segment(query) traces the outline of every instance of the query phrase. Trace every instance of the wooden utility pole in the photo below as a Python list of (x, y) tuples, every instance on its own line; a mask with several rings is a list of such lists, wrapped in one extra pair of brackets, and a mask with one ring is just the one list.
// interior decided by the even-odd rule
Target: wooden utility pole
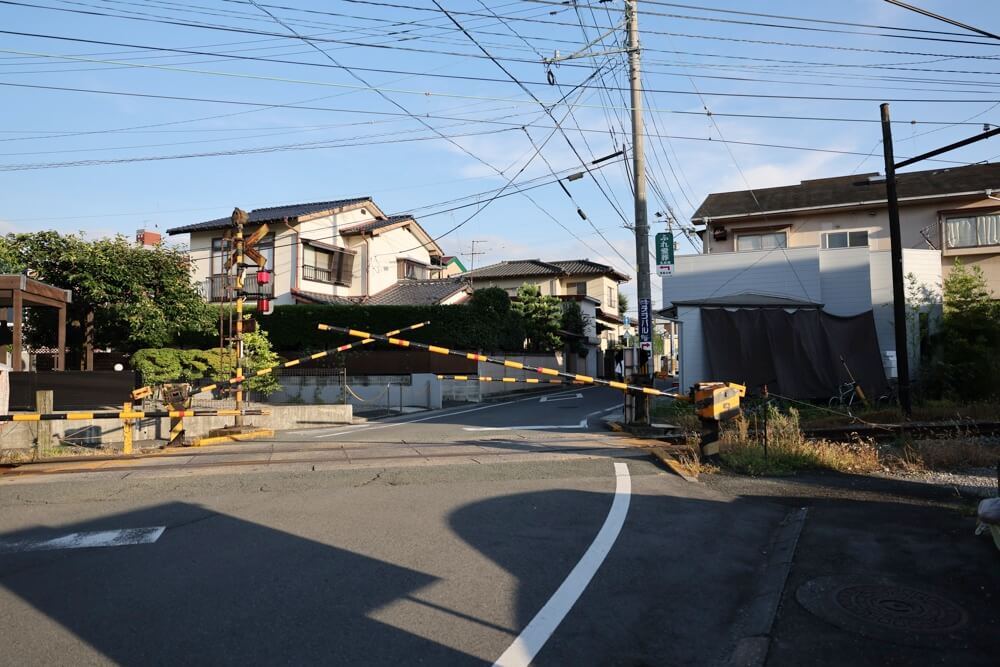
[(883, 103), (880, 108), (884, 151), (886, 190), (888, 207), (893, 295), (893, 306), (899, 403), (906, 417), (910, 417), (912, 413), (910, 389), (910, 380), (903, 264), (901, 234), (890, 116), (888, 103)]

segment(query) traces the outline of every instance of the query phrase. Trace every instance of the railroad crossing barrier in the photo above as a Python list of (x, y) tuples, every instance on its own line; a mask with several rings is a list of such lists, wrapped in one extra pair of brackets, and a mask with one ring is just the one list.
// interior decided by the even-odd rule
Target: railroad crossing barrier
[[(259, 370), (249, 375), (242, 375), (226, 380), (217, 382), (192, 389), (189, 395), (191, 397), (235, 384), (239, 384), (250, 378), (263, 376), (272, 373), (277, 370), (293, 367), (305, 362), (322, 358), (334, 354), (347, 351), (353, 348), (372, 343), (379, 338), (369, 337), (367, 339), (343, 345), (331, 350), (319, 352)], [(430, 321), (425, 321), (385, 333), (384, 336), (394, 336), (401, 333), (418, 329), (428, 325)], [(131, 396), (133, 400), (140, 400), (152, 395), (153, 389), (150, 385), (133, 390)]]
[(586, 383), (579, 381), (550, 380), (534, 378), (528, 378), (522, 379), (506, 377), (479, 376), (457, 375), (437, 375), (438, 380), (472, 381), (487, 382), (518, 383), (558, 385), (580, 385)]
[(662, 391), (654, 388), (601, 379), (584, 375), (568, 373), (555, 369), (531, 366), (519, 362), (496, 358), (476, 353), (455, 351), (442, 347), (399, 339), (389, 335), (382, 335), (346, 328), (322, 324), (317, 326), (321, 330), (344, 334), (357, 338), (377, 340), (401, 347), (411, 347), (428, 351), (437, 354), (458, 357), (546, 375), (562, 377), (583, 384), (590, 384), (602, 386), (654, 396), (662, 396), (685, 401), (690, 400), (686, 395)]
[(118, 411), (92, 412), (37, 413), (0, 414), (0, 422), (31, 422), (64, 420), (71, 421), (106, 419), (117, 419), (121, 420), (132, 419), (160, 418), (167, 417), (171, 418), (245, 415), (249, 416), (270, 414), (269, 410), (253, 409), (236, 410), (210, 409), (176, 410), (144, 411), (132, 410), (124, 410)]
[[(186, 417), (225, 417), (241, 415), (270, 415), (271, 411), (258, 409), (230, 410), (207, 410), (197, 409), (144, 411), (135, 409), (130, 402), (126, 402), (120, 411), (69, 412), (61, 413), (47, 413), (0, 414), (0, 423), (27, 423), (50, 424), (56, 421), (79, 421), (110, 420), (120, 421), (122, 426), (122, 454), (132, 455), (134, 439), (133, 428), (138, 420), (148, 419), (169, 418), (171, 429), (169, 445), (182, 445), (183, 429), (181, 420)], [(37, 457), (42, 458), (52, 438), (40, 427), (34, 437)]]

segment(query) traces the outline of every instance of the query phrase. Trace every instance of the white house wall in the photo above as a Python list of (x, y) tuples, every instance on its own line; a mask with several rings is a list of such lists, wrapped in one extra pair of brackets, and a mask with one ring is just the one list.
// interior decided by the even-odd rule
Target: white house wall
[(799, 248), (782, 250), (677, 256), (674, 275), (662, 278), (664, 304), (683, 301), (730, 295), (748, 291), (777, 295), (816, 302), (822, 302), (818, 248)]
[(824, 310), (835, 315), (850, 316), (865, 312), (872, 308), (872, 281), (869, 258), (870, 254), (868, 248), (843, 248), (818, 251), (819, 261), (821, 292), (820, 302), (824, 304)]
[[(369, 238), (368, 259), (369, 294), (377, 294), (396, 283), (398, 278), (397, 259), (407, 258), (426, 265), (430, 265), (430, 254), (426, 248), (420, 245), (419, 240), (407, 229), (400, 227)], [(356, 262), (357, 269), (361, 262)]]
[(679, 368), (680, 372), (679, 387), (681, 393), (687, 392), (690, 387), (696, 382), (708, 380), (709, 373), (706, 350), (705, 350), (700, 307), (678, 306), (677, 318), (681, 323), (679, 354)]

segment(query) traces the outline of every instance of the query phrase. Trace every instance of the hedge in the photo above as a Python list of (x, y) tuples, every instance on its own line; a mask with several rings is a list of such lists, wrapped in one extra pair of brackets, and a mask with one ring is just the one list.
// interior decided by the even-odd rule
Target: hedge
[[(348, 336), (319, 330), (317, 325), (321, 323), (376, 333), (381, 333), (425, 321), (431, 322), (426, 327), (407, 333), (405, 339), (461, 350), (478, 350), (497, 351), (520, 350), (520, 343), (523, 339), (522, 328), (516, 317), (510, 314), (503, 316), (469, 305), (393, 306), (370, 306), (288, 305), (275, 307), (271, 315), (257, 317), (258, 325), (268, 332), (273, 348), (280, 351), (297, 350), (305, 351), (330, 349), (349, 341)], [(387, 344), (377, 343), (372, 346), (392, 347)]]

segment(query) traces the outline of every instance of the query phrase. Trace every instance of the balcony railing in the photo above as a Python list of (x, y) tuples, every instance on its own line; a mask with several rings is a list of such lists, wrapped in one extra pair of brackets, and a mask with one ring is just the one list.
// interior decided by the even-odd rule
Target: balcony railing
[[(210, 302), (223, 302), (236, 297), (235, 290), (235, 276), (229, 275), (214, 275), (203, 280), (202, 291), (205, 299)], [(258, 283), (256, 273), (247, 272), (244, 277), (244, 295), (248, 298), (262, 297), (273, 298), (274, 294), (274, 273), (271, 274), (271, 281), (263, 285)], [(227, 294), (227, 287), (230, 288)]]

